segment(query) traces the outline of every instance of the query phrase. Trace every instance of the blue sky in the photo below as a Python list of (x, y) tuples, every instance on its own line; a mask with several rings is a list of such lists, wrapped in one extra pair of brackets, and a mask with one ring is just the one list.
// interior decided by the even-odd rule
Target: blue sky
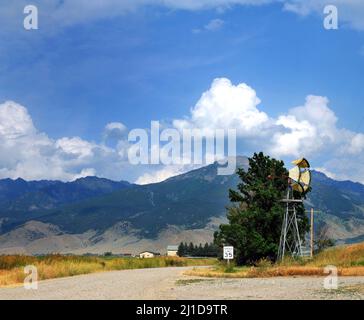
[[(24, 107), (38, 133), (44, 133), (49, 139), (56, 141), (65, 137), (77, 137), (91, 143), (99, 144), (103, 138), (105, 125), (111, 122), (119, 122), (130, 128), (149, 127), (151, 120), (171, 121), (190, 116), (190, 111), (215, 78), (228, 78), (233, 85), (245, 83), (255, 90), (261, 102), (258, 109), (274, 120), (294, 107), (303, 105), (307, 95), (326, 97), (330, 100), (328, 106), (337, 118), (336, 128), (353, 132), (352, 138), (364, 131), (364, 48), (364, 30), (356, 24), (357, 15), (351, 16), (352, 8), (342, 8), (343, 14), (338, 30), (323, 29), (323, 14), (314, 6), (308, 8), (304, 15), (294, 10), (287, 10), (280, 1), (262, 5), (232, 5), (228, 7), (216, 5), (185, 10), (183, 0), (179, 0), (180, 6), (163, 5), (134, 7), (132, 11), (119, 8), (120, 12), (107, 8), (98, 15), (92, 10), (88, 19), (86, 7), (82, 18), (58, 15), (38, 0), (39, 30), (25, 31), (22, 27), (23, 14), (18, 5), (11, 9), (12, 19), (5, 19), (0, 36), (0, 103), (10, 100)], [(364, 172), (356, 179), (346, 170), (337, 167), (337, 162), (348, 158), (326, 151), (315, 150), (314, 167), (322, 168), (337, 178), (350, 178), (364, 182)], [(21, 173), (10, 166), (6, 159), (1, 160), (5, 169), (1, 175), (15, 177)], [(358, 136), (357, 152), (349, 157), (353, 162), (364, 154), (361, 136)], [(90, 172), (112, 178), (124, 178), (122, 174), (113, 177), (85, 163), (86, 168), (95, 170)], [(253, 151), (259, 151), (260, 145), (246, 147), (238, 151), (249, 155)], [(70, 169), (75, 174), (83, 168), (79, 163)], [(26, 178), (43, 178), (40, 173)], [(354, 1), (361, 9), (364, 17), (364, 6)], [(284, 158), (291, 158), (296, 155), (284, 154)], [(137, 175), (124, 177), (137, 179)], [(63, 179), (70, 179), (70, 175), (65, 175)], [(298, 6), (300, 1), (292, 2)]]

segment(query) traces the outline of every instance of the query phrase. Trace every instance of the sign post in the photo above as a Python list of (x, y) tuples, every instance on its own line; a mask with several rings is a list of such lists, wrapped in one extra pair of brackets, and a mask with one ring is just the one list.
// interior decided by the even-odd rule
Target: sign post
[(228, 265), (230, 265), (230, 260), (234, 258), (234, 247), (232, 246), (224, 246), (223, 249), (223, 257), (226, 261), (227, 260)]
[(310, 229), (311, 233), (310, 240), (310, 257), (313, 258), (314, 248), (314, 210), (312, 207), (310, 212), (311, 214), (310, 224), (311, 223)]

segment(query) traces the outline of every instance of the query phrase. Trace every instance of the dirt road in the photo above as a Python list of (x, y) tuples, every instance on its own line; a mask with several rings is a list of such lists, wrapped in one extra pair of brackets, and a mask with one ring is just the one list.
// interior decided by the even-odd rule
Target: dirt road
[(195, 300), (202, 299), (364, 299), (364, 277), (343, 277), (339, 279), (339, 288), (335, 290), (324, 290), (322, 277), (308, 277), (256, 279), (202, 279), (183, 275), (183, 272), (190, 268), (159, 268), (157, 269), (147, 269), (116, 271), (50, 280), (39, 282), (38, 290), (27, 290), (22, 287), (0, 289), (0, 299), (138, 299), (191, 299)]

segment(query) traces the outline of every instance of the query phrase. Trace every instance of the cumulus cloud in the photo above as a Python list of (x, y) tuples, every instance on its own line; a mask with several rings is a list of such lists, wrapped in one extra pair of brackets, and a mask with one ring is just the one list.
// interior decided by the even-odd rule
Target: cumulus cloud
[(75, 175), (74, 178), (74, 180), (81, 178), (93, 176), (96, 176), (96, 170), (93, 168), (84, 168), (86, 169), (82, 169), (80, 173)]
[[(327, 172), (335, 172), (337, 178), (350, 178), (357, 181), (364, 181), (364, 172), (359, 174), (355, 165), (359, 159), (364, 162), (364, 135), (347, 129), (338, 127), (338, 120), (334, 112), (329, 106), (329, 101), (327, 97), (308, 95), (303, 105), (289, 109), (286, 113), (282, 114), (276, 118), (270, 116), (261, 109), (259, 99), (254, 89), (243, 83), (235, 85), (227, 78), (219, 78), (214, 80), (209, 90), (203, 93), (200, 99), (192, 109), (190, 115), (184, 119), (177, 119), (173, 121), (174, 126), (181, 130), (185, 128), (197, 128), (206, 133), (212, 130), (224, 128), (236, 129), (239, 137), (238, 145), (243, 145), (246, 149), (242, 152), (253, 151), (264, 151), (276, 157), (283, 158), (301, 157), (305, 156), (322, 164), (321, 168)], [(348, 155), (357, 155), (355, 159), (348, 160)], [(342, 161), (343, 165), (338, 165)]]
[(6, 101), (0, 105), (0, 178), (8, 177), (13, 178), (21, 177), (30, 180), (49, 179), (72, 180), (88, 175), (94, 175), (96, 174), (115, 178), (123, 174), (123, 167), (125, 160), (120, 157), (119, 150), (109, 148), (103, 145), (81, 139), (80, 137), (64, 137), (57, 140), (51, 138), (36, 129), (30, 116), (26, 108), (12, 101)]
[(145, 173), (138, 178), (135, 183), (137, 184), (141, 184), (141, 185), (160, 182), (165, 180), (173, 176), (175, 176), (183, 173), (187, 171), (187, 168), (184, 166), (166, 166), (164, 168)]
[(105, 140), (110, 138), (113, 139), (120, 139), (124, 138), (127, 133), (127, 128), (123, 123), (119, 122), (111, 122), (113, 123), (109, 123), (105, 126), (104, 133), (104, 138)]
[(196, 105), (192, 108), (190, 117), (183, 119), (177, 119), (173, 121), (174, 126), (179, 129), (188, 128), (197, 128), (207, 130), (211, 130), (229, 128), (237, 129), (240, 136), (246, 136), (259, 135), (263, 127), (269, 123), (269, 116), (256, 108), (260, 104), (260, 100), (253, 89), (244, 83), (233, 85), (229, 79), (223, 78), (217, 78), (212, 83), (210, 89), (203, 93)]
[(351, 134), (351, 138), (349, 143), (345, 150), (347, 152), (350, 154), (356, 155), (357, 154), (362, 154), (364, 151), (364, 134), (360, 133), (356, 134)]
[(283, 130), (279, 130), (277, 127), (277, 132), (274, 134), (272, 144), (271, 151), (273, 155), (280, 156), (288, 156), (292, 155), (296, 157), (303, 153), (305, 149), (306, 152), (311, 148), (317, 149), (319, 147), (315, 144), (312, 144), (312, 140), (315, 140), (317, 133), (316, 128), (312, 124), (307, 121), (298, 121), (295, 116), (289, 115), (279, 117), (275, 124), (282, 127)]
[[(275, 123), (278, 127), (273, 137), (272, 149), (272, 153), (279, 156), (290, 156), (288, 155), (298, 156), (304, 153), (310, 155), (317, 151), (322, 149), (325, 145), (334, 143), (338, 132), (336, 125), (337, 119), (334, 113), (328, 106), (329, 101), (326, 97), (314, 96), (311, 95), (306, 98), (306, 103), (302, 106), (289, 110), (287, 115), (281, 115)], [(280, 130), (280, 125), (283, 130)]]
[(0, 106), (0, 135), (5, 138), (10, 139), (15, 139), (21, 137), (25, 135), (31, 135), (35, 133), (35, 129), (32, 120), (27, 111), (24, 107), (12, 101), (8, 101), (1, 105)]
[[(276, 157), (288, 159), (304, 156), (308, 157), (314, 166), (336, 178), (364, 182), (364, 134), (339, 127), (337, 117), (329, 106), (330, 102), (327, 97), (308, 95), (301, 106), (291, 108), (277, 117), (270, 116), (263, 108), (255, 90), (245, 83), (234, 84), (227, 78), (217, 78), (212, 83), (209, 89), (203, 93), (188, 115), (183, 119), (176, 119), (170, 124), (178, 129), (200, 129), (204, 135), (216, 129), (236, 129), (238, 134), (238, 146), (244, 146), (237, 151), (243, 154), (250, 154), (255, 151), (264, 151)], [(95, 175), (117, 180), (126, 179), (142, 184), (157, 182), (189, 170), (194, 167), (181, 165), (161, 166), (134, 166), (128, 163), (127, 152), (130, 145), (127, 139), (126, 126), (118, 121), (106, 124), (101, 143), (86, 140), (79, 137), (63, 137), (59, 139), (52, 139), (46, 134), (37, 130), (26, 108), (12, 101), (7, 101), (0, 105), (0, 178), (51, 179), (72, 180), (89, 175)], [(105, 137), (113, 137), (115, 142), (112, 146), (105, 143)], [(169, 127), (165, 122), (164, 127)]]
[[(108, 123), (105, 127), (102, 138), (104, 142), (100, 143), (88, 141), (79, 137), (63, 137), (59, 139), (52, 139), (45, 133), (39, 132), (34, 125), (31, 117), (25, 107), (12, 101), (6, 101), (0, 105), (0, 178), (16, 178), (20, 177), (29, 180), (36, 180), (47, 179), (69, 181), (88, 176), (99, 176), (117, 180), (124, 179), (141, 183), (157, 182), (188, 170), (182, 166), (173, 166), (156, 170), (147, 166), (133, 166), (128, 162), (127, 151), (130, 145), (127, 139), (127, 129), (125, 125), (119, 122)], [(105, 140), (115, 139), (113, 147), (105, 145)]]
[(94, 156), (93, 155), (93, 149), (95, 145), (87, 141), (85, 141), (78, 137), (69, 138), (65, 137), (67, 138), (62, 138), (56, 141), (55, 144), (56, 148), (66, 155), (76, 159), (81, 159)]

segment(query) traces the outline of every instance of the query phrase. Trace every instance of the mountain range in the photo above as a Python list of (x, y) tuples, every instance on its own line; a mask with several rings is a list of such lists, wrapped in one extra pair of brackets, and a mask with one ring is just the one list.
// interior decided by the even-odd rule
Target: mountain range
[[(116, 253), (137, 253), (142, 250), (165, 251), (166, 246), (184, 241), (200, 243), (212, 240), (213, 234), (219, 224), (226, 221), (226, 208), (229, 204), (228, 189), (237, 187), (238, 177), (234, 174), (230, 176), (218, 176), (216, 163), (168, 179), (162, 182), (148, 185), (137, 185), (122, 181), (118, 182), (96, 177), (88, 177), (65, 183), (60, 181), (32, 181), (4, 179), (0, 181), (0, 253), (16, 253), (37, 254), (53, 252), (70, 253), (102, 253), (108, 251)], [(340, 243), (358, 242), (364, 240), (364, 185), (348, 181), (336, 181), (319, 172), (313, 171), (312, 191), (306, 201), (306, 208), (315, 207), (315, 227), (327, 225), (330, 236)], [(248, 169), (248, 158), (238, 157), (238, 166)]]

